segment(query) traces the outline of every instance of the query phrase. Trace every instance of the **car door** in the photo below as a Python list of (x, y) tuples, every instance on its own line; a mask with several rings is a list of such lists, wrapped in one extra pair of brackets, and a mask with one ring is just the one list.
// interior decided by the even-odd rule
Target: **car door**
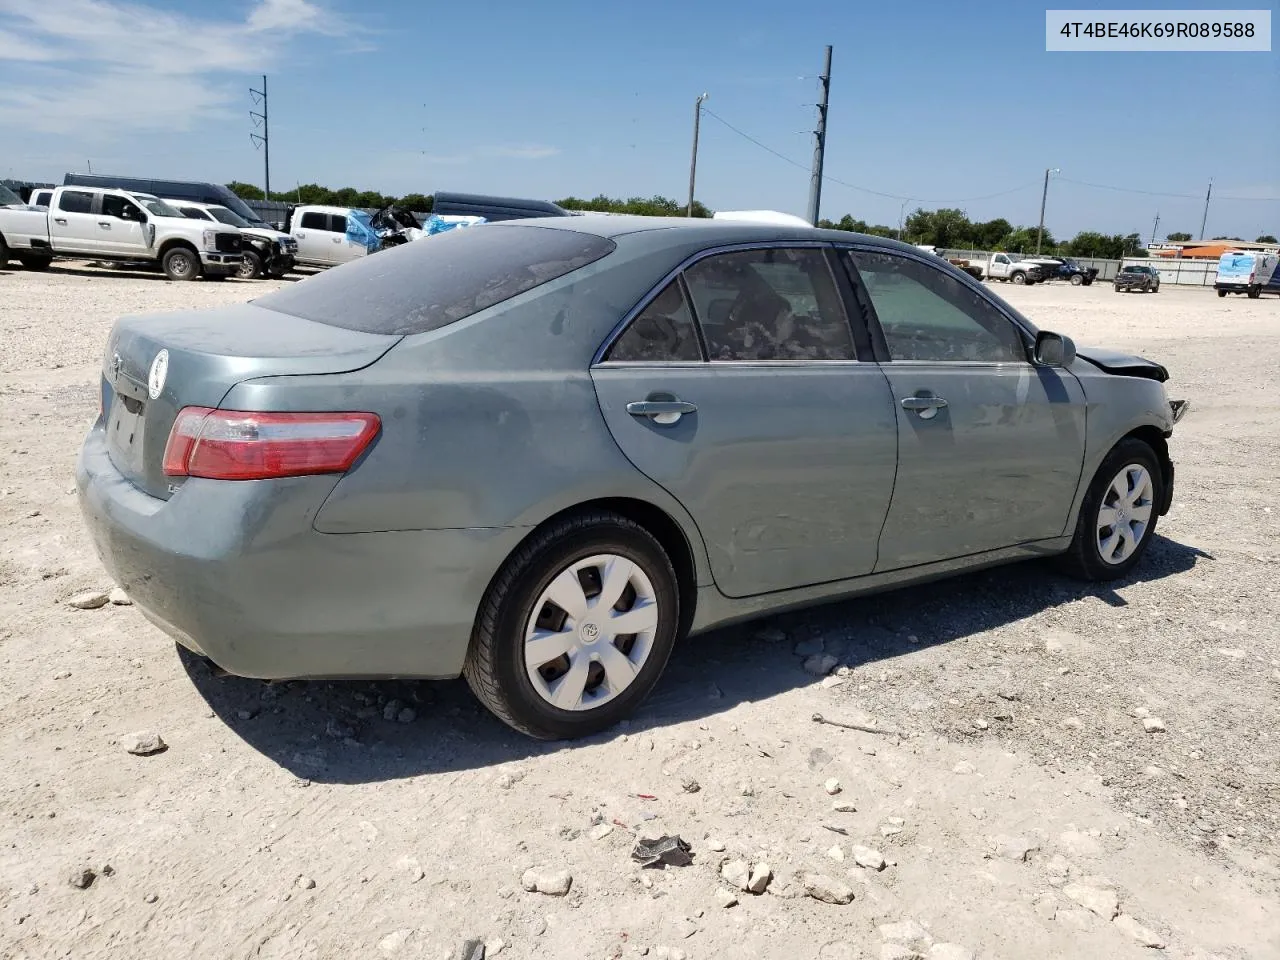
[(117, 256), (144, 255), (148, 247), (143, 227), (146, 217), (140, 207), (124, 196), (104, 193), (101, 200), (101, 207), (98, 219), (99, 237), (103, 246), (102, 252)]
[(303, 212), (293, 227), (292, 234), (298, 244), (298, 259), (308, 263), (326, 265), (335, 262), (330, 251), (331, 245), (331, 234), (328, 213), (311, 210)]
[(364, 244), (350, 238), (347, 232), (348, 227), (347, 216), (336, 214), (330, 214), (330, 229), (334, 235), (331, 246), (331, 251), (334, 263), (343, 263), (367, 255), (368, 251)]
[(893, 497), (880, 541), (877, 571), (909, 567), (1059, 536), (1064, 533), (1083, 467), (1086, 407), (1082, 386), (1068, 371), (1031, 364), (1026, 336), (995, 301), (957, 272), (904, 253), (852, 248), (845, 256), (872, 330), (873, 340), (897, 405), (898, 469)]
[(827, 249), (816, 245), (719, 251), (692, 264), (647, 301), (591, 369), (604, 420), (629, 461), (679, 500), (695, 521), (707, 547), (714, 581), (727, 596), (742, 597), (869, 574), (875, 566), (877, 539), (889, 506), (894, 481), (896, 446), (895, 413), (886, 378), (872, 360), (864, 330), (861, 358), (837, 288), (838, 279)]
[(102, 231), (98, 224), (100, 218), (94, 211), (96, 196), (94, 191), (65, 189), (56, 195), (55, 207), (50, 212), (50, 229), (53, 246), (57, 252), (96, 254), (105, 251), (105, 241), (100, 235)]

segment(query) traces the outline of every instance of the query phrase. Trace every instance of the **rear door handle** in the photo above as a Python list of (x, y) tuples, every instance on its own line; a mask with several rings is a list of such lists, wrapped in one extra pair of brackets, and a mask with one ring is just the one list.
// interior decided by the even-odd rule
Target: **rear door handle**
[(696, 412), (697, 406), (693, 402), (678, 400), (646, 400), (627, 403), (626, 409), (629, 414), (636, 417), (647, 417), (657, 424), (668, 425), (678, 422), (683, 415)]
[(937, 415), (937, 411), (948, 406), (948, 400), (935, 396), (909, 396), (901, 399), (901, 406), (906, 410), (916, 412), (921, 419), (932, 419)]
[(110, 229), (112, 225), (108, 222), (99, 221), (99, 226), (106, 229)]

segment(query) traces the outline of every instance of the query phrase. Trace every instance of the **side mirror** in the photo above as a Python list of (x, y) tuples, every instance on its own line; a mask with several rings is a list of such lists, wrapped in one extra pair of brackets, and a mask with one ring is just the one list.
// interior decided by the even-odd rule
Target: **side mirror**
[(1037, 336), (1034, 349), (1034, 360), (1039, 365), (1053, 367), (1069, 367), (1076, 357), (1076, 348), (1072, 339), (1063, 335), (1048, 331), (1040, 331)]

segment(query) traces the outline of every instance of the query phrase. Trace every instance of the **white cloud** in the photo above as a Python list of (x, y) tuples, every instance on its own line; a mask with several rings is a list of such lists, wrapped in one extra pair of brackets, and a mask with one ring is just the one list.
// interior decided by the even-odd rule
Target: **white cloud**
[(45, 132), (66, 132), (71, 124), (78, 133), (116, 134), (145, 129), (187, 129), (201, 119), (222, 111), (243, 94), (239, 84), (232, 87), (224, 74), (255, 74), (282, 58), (292, 37), (304, 34), (346, 36), (360, 32), (312, 0), (258, 0), (244, 20), (198, 18), (123, 0), (0, 0), (0, 61), (38, 62), (41, 72), (25, 74), (27, 81), (0, 86), (0, 122)]

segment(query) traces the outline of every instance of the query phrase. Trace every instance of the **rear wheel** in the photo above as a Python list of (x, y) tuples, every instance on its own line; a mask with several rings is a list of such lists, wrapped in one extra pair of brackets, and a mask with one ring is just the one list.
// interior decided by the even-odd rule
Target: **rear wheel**
[(52, 261), (52, 257), (36, 255), (23, 255), (18, 258), (25, 269), (29, 271), (38, 272), (46, 270), (51, 266)]
[(475, 694), (500, 720), (539, 740), (582, 737), (611, 726), (628, 716), (656, 684), (675, 642), (679, 620), (679, 599), (674, 568), (657, 540), (638, 524), (614, 513), (595, 511), (564, 519), (533, 535), (504, 565), (482, 600), (463, 673)]
[(1225, 298), (1227, 294), (1227, 290), (1220, 289), (1216, 292), (1219, 298)]
[(250, 280), (255, 279), (262, 275), (262, 263), (261, 259), (256, 252), (249, 252), (243, 254), (242, 263), (238, 266), (236, 275), (238, 279)]
[(1114, 580), (1126, 576), (1141, 559), (1154, 533), (1158, 519), (1157, 505), (1163, 501), (1164, 480), (1158, 457), (1148, 444), (1130, 437), (1117, 444), (1098, 469), (1082, 504), (1073, 542), (1059, 561), (1067, 573), (1085, 580)]
[(1260, 298), (1261, 292), (1261, 287), (1255, 286), (1248, 289), (1247, 296), (1251, 299), (1256, 299)]
[(195, 280), (201, 275), (202, 269), (198, 255), (191, 249), (184, 247), (175, 247), (166, 252), (162, 260), (162, 267), (166, 275), (170, 280), (181, 281)]
[(1, 235), (0, 238), (0, 269), (4, 268), (7, 264), (11, 255), (4, 239)]

